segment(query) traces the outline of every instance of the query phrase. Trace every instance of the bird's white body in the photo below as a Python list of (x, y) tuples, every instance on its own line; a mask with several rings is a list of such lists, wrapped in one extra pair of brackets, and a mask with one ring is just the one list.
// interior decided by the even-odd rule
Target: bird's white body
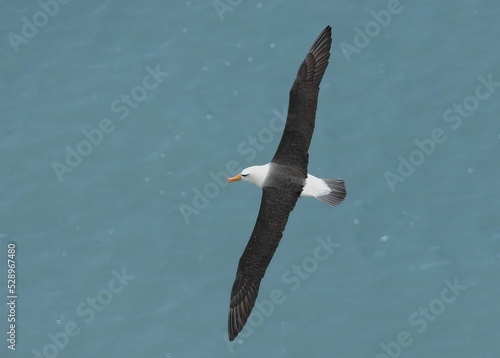
[[(310, 174), (308, 174), (300, 197), (313, 197), (325, 202), (324, 198), (331, 194), (336, 190), (323, 179), (314, 176)], [(246, 168), (241, 172), (241, 180), (255, 185), (260, 188), (262, 188), (271, 169), (271, 163), (258, 166), (254, 166)]]
[(324, 180), (316, 177), (308, 173), (306, 180), (305, 185), (301, 194), (301, 197), (313, 197), (318, 198), (330, 194), (332, 191)]

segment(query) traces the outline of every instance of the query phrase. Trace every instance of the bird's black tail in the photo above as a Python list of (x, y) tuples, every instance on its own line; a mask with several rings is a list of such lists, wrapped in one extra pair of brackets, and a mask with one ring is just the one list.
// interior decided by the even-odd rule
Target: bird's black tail
[(342, 179), (323, 179), (326, 184), (327, 184), (331, 191), (329, 194), (322, 196), (318, 196), (317, 199), (329, 205), (333, 206), (337, 206), (343, 201), (347, 194), (344, 182)]

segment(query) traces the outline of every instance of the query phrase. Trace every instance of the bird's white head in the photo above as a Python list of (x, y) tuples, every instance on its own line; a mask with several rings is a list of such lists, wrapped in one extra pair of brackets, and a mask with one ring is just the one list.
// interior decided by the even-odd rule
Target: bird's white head
[(246, 168), (239, 174), (233, 177), (227, 179), (228, 184), (229, 183), (237, 181), (245, 181), (255, 185), (258, 187), (262, 187), (264, 183), (269, 172), (270, 164), (258, 166), (253, 166)]

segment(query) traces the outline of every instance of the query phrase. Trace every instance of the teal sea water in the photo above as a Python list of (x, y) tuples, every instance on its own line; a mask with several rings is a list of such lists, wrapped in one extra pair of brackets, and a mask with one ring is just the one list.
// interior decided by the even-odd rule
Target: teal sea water
[[(0, 357), (401, 357), (497, 357), (500, 350), (500, 226), (500, 126), (499, 3), (485, 0), (455, 1), (282, 1), (85, 1), (4, 1), (0, 15), (0, 293)], [(260, 201), (260, 190), (247, 184), (226, 185), (224, 179), (243, 167), (269, 162), (279, 141), (290, 88), (300, 63), (317, 35), (330, 23), (334, 39), (330, 63), (321, 86), (315, 133), (310, 150), (309, 171), (318, 177), (342, 177), (349, 193), (340, 207), (332, 208), (312, 199), (301, 199), (292, 213), (282, 241), (262, 283), (256, 310), (241, 335), (230, 344), (226, 336), (229, 296), (238, 261), (253, 228)], [(10, 310), (8, 295), (8, 244), (15, 244), (15, 310)], [(15, 351), (8, 348), (9, 315), (15, 318)]]

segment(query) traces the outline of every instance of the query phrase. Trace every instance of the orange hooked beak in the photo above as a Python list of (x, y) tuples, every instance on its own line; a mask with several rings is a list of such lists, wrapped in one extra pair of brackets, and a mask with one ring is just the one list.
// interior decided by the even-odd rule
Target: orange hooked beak
[(235, 176), (227, 179), (228, 184), (229, 183), (237, 181), (240, 181), (241, 179), (241, 174), (239, 174)]

